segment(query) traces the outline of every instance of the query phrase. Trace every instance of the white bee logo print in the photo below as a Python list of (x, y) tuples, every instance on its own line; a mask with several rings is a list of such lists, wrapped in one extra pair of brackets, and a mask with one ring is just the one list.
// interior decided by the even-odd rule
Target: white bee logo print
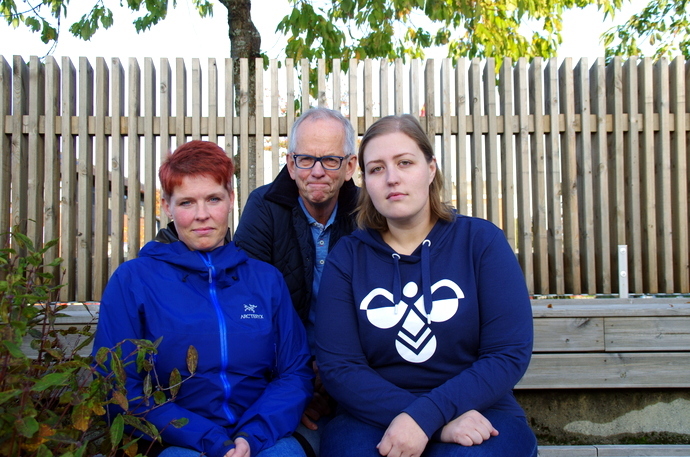
[[(402, 299), (397, 305), (393, 303), (393, 294), (384, 288), (377, 288), (371, 291), (361, 302), (360, 309), (366, 311), (367, 318), (374, 326), (384, 329), (392, 328), (402, 320), (402, 327), (399, 331), (395, 342), (396, 348), (401, 357), (410, 363), (421, 363), (426, 361), (436, 352), (437, 340), (431, 329), (431, 322), (443, 322), (454, 316), (458, 310), (460, 298), (464, 298), (464, 294), (458, 285), (449, 279), (442, 279), (431, 286), (431, 294), (444, 287), (449, 288), (456, 297), (433, 300), (431, 312), (426, 315), (423, 294), (411, 306)], [(410, 282), (403, 287), (403, 296), (409, 299), (415, 297), (419, 290), (417, 284)], [(388, 300), (392, 305), (372, 309), (368, 308), (373, 299), (380, 296)]]

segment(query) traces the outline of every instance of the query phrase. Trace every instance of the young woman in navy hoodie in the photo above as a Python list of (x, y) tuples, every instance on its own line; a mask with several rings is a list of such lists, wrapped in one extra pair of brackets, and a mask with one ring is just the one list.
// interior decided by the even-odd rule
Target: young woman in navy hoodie
[(524, 278), (513, 252), (500, 228), (485, 220), (457, 214), (441, 200), (442, 181), (431, 144), (416, 119), (409, 115), (384, 117), (367, 129), (359, 148), (359, 164), (363, 177), (358, 210), (359, 230), (339, 242), (326, 260), (317, 307), (316, 343), (318, 368), (326, 389), (339, 403), (339, 413), (325, 428), (321, 443), (322, 457), (366, 456), (417, 457), (465, 456), (528, 457), (537, 456), (537, 441), (511, 391), (529, 365), (533, 339), (531, 306)]
[[(192, 141), (179, 147), (162, 165), (159, 172), (163, 196), (162, 207), (172, 222), (141, 250), (139, 257), (122, 264), (111, 277), (103, 295), (94, 346), (94, 355), (101, 346), (110, 348), (123, 341), (122, 354), (128, 354), (135, 348), (130, 339), (161, 340), (155, 362), (156, 375), (164, 383), (176, 367), (184, 378), (190, 376), (186, 363), (187, 348), (192, 344), (198, 352), (198, 365), (195, 374), (183, 382), (176, 400), (154, 407), (142, 404), (145, 381), (133, 362), (126, 366), (126, 391), (132, 408), (160, 430), (165, 447), (158, 457), (304, 457), (301, 445), (291, 436), (312, 396), (313, 369), (308, 365), (310, 357), (305, 330), (292, 305), (289, 293), (281, 273), (271, 265), (250, 258), (229, 239), (228, 216), (233, 207), (234, 195), (232, 185), (233, 163), (221, 148), (212, 142)], [(186, 418), (189, 422), (181, 428), (170, 427), (171, 421)], [(139, 441), (139, 451), (148, 455), (149, 441)]]

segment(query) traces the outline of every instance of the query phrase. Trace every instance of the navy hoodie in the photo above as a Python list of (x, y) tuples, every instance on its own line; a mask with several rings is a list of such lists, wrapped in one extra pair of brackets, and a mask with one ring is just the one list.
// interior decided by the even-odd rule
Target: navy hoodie
[[(210, 252), (190, 251), (180, 240), (169, 244), (153, 241), (145, 245), (138, 258), (125, 262), (113, 274), (104, 292), (94, 347), (94, 353), (101, 347), (112, 347), (127, 338), (162, 339), (155, 362), (156, 371), (162, 383), (166, 384), (173, 369), (178, 367), (184, 380), (188, 375), (186, 356), (189, 344), (198, 350), (198, 368), (193, 377), (184, 381), (176, 400), (149, 411), (145, 418), (161, 430), (164, 441), (168, 444), (194, 449), (213, 457), (220, 457), (233, 447), (232, 439), (241, 436), (247, 439), (253, 456), (291, 433), (297, 426), (303, 411), (311, 398), (313, 372), (308, 363), (310, 356), (303, 326), (292, 306), (289, 294), (280, 272), (266, 263), (250, 259), (231, 242)], [(127, 377), (126, 388), (130, 401), (143, 393), (142, 374), (136, 372), (135, 363), (125, 367)], [(178, 429), (168, 425), (172, 419), (188, 418), (190, 423)], [(123, 345), (123, 354), (128, 354), (135, 347), (130, 343)], [(142, 405), (135, 410), (144, 411), (151, 408)]]
[(329, 255), (325, 266), (317, 305), (316, 334), (317, 359), (324, 386), (343, 408), (361, 421), (384, 428), (400, 413), (407, 412), (430, 438), (447, 423), (470, 410), (500, 409), (518, 416), (524, 416), (511, 391), (527, 369), (531, 355), (533, 336), (531, 305), (521, 269), (502, 231), (486, 220), (458, 215), (453, 222), (439, 221), (412, 255), (397, 255), (375, 230), (359, 230), (341, 240)]

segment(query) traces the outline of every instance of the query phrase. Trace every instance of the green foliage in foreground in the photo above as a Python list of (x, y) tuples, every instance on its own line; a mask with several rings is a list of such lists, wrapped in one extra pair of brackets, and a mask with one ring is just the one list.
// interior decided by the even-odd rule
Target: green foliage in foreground
[[(138, 430), (158, 440), (160, 432), (143, 417), (150, 410), (175, 399), (183, 381), (178, 371), (174, 371), (165, 386), (158, 380), (152, 360), (160, 341), (132, 340), (136, 348), (130, 353), (122, 353), (122, 343), (113, 348), (101, 348), (94, 359), (80, 354), (92, 342), (94, 335), (91, 326), (60, 328), (55, 324), (69, 305), (51, 303), (60, 287), (53, 285), (53, 275), (46, 272), (60, 263), (60, 259), (44, 266), (44, 254), (57, 246), (57, 239), (39, 249), (35, 249), (29, 238), (15, 229), (5, 237), (13, 245), (0, 250), (0, 456), (63, 456), (114, 455), (119, 451), (130, 457), (146, 453), (148, 443), (132, 436), (131, 430)], [(145, 391), (142, 397), (128, 399), (125, 387), (126, 376), (124, 366), (136, 363), (138, 371), (145, 372)], [(119, 406), (125, 413), (117, 416), (108, 425), (106, 409), (110, 404)], [(196, 350), (191, 346), (186, 360), (192, 376), (196, 369), (197, 357)], [(179, 427), (187, 423), (184, 418), (169, 425)]]

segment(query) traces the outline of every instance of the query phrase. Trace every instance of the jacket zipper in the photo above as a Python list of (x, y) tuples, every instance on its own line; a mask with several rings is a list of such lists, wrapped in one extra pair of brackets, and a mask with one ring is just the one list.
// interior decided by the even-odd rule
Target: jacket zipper
[(227, 341), (227, 329), (225, 319), (217, 297), (215, 275), (215, 268), (211, 260), (210, 254), (197, 251), (208, 269), (209, 294), (213, 305), (216, 312), (219, 330), (221, 364), (220, 377), (224, 391), (224, 396), (223, 409), (230, 423), (235, 423), (236, 420), (234, 415), (229, 407), (229, 403), (231, 394), (231, 385), (227, 377), (227, 370), (229, 362), (228, 346)]

